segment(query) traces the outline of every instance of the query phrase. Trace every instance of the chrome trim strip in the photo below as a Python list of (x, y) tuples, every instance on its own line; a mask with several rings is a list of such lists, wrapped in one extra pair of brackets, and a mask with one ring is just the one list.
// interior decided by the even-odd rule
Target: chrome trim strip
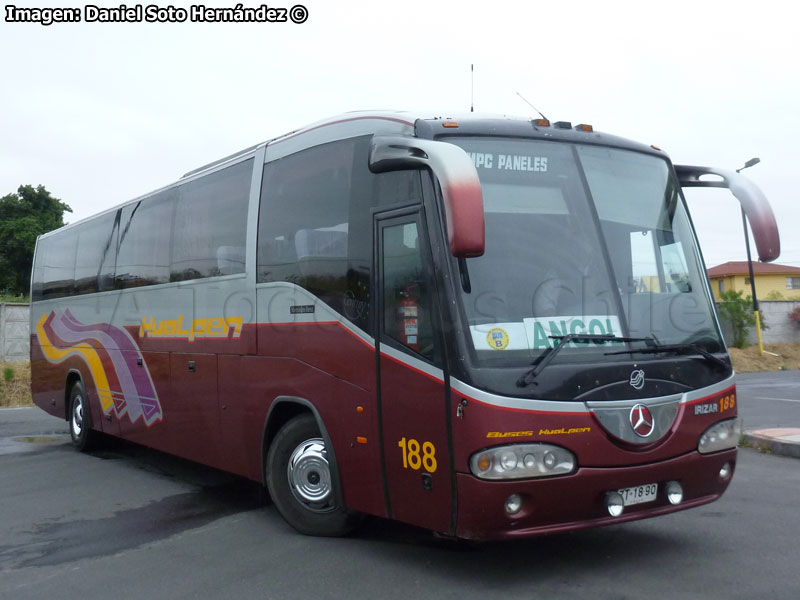
[[(359, 328), (316, 296), (301, 287), (289, 282), (267, 282), (256, 284), (258, 311), (263, 312), (265, 308), (267, 314), (258, 314), (257, 322), (261, 324), (274, 325), (291, 325), (335, 322), (345, 328), (373, 349), (375, 345), (375, 339)], [(292, 300), (294, 304), (298, 296), (302, 298), (302, 303), (314, 305), (314, 312), (294, 315), (292, 321), (271, 319), (269, 313), (271, 309), (278, 310), (280, 300), (274, 300), (283, 291), (292, 295)]]
[(444, 384), (444, 375), (443, 370), (436, 367), (424, 361), (393, 348), (381, 342), (380, 347), (380, 353), (399, 362), (425, 374), (433, 378)]
[(479, 402), (497, 407), (536, 412), (553, 412), (579, 414), (594, 413), (596, 409), (601, 408), (620, 410), (628, 410), (636, 404), (643, 404), (648, 407), (658, 407), (673, 404), (683, 404), (695, 401), (721, 392), (731, 387), (734, 383), (734, 376), (723, 381), (704, 388), (681, 394), (676, 394), (654, 398), (641, 398), (629, 400), (609, 401), (579, 402), (516, 398), (502, 396), (483, 391), (451, 377), (450, 382), (451, 388)]
[(514, 398), (502, 396), (483, 391), (451, 377), (450, 382), (451, 388), (462, 394), (479, 402), (486, 404), (505, 408), (535, 412), (551, 412), (581, 414), (589, 414), (583, 402), (554, 401), (535, 399)]
[(732, 374), (730, 377), (720, 382), (707, 387), (694, 390), (685, 393), (681, 403), (684, 404), (710, 396), (721, 392), (733, 386), (735, 382), (735, 375)]
[(265, 161), (270, 162), (312, 147), (335, 141), (366, 135), (391, 135), (414, 136), (414, 119), (407, 120), (407, 113), (389, 114), (381, 114), (357, 113), (352, 115), (345, 115), (320, 123), (314, 124), (280, 138), (268, 142)]

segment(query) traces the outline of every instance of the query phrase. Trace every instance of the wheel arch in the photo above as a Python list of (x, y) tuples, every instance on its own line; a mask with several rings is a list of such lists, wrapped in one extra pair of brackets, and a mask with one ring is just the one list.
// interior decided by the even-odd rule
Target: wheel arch
[(69, 369), (65, 383), (64, 394), (64, 417), (67, 422), (70, 418), (70, 397), (72, 388), (77, 383), (81, 383), (86, 390), (86, 387), (84, 383), (82, 374), (76, 369)]
[(261, 473), (262, 483), (265, 487), (267, 483), (267, 456), (270, 447), (275, 437), (282, 427), (292, 419), (305, 414), (312, 414), (325, 444), (327, 456), (331, 469), (337, 501), (344, 507), (342, 487), (336, 457), (331, 438), (321, 416), (313, 403), (307, 399), (293, 396), (277, 396), (273, 402), (267, 414), (262, 435), (261, 464)]

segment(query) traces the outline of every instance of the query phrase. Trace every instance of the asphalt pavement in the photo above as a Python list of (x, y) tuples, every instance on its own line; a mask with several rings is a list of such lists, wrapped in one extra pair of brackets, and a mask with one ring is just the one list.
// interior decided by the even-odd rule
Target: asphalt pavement
[(785, 371), (738, 374), (736, 379), (739, 414), (743, 421), (743, 440), (745, 444), (764, 452), (800, 458), (800, 371)]
[[(622, 599), (679, 597), (689, 600), (770, 598), (792, 600), (800, 597), (796, 553), (800, 514), (795, 509), (800, 473), (798, 462), (757, 443), (739, 453), (736, 474), (728, 492), (718, 502), (677, 514), (599, 529), (496, 544), (460, 545), (432, 538), (429, 531), (370, 517), (352, 537), (342, 539), (312, 538), (296, 534), (260, 496), (256, 484), (123, 441), (86, 455), (70, 449), (67, 423), (36, 408), (0, 409), (0, 598), (209, 598), (248, 597), (271, 598), (452, 598), (458, 600), (517, 597)], [(738, 375), (738, 407), (749, 435), (769, 429), (800, 429), (800, 371)]]

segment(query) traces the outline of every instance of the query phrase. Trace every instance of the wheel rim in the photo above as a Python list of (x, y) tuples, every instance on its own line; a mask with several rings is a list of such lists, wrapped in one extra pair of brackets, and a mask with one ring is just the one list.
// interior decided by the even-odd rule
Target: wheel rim
[(309, 510), (316, 512), (328, 512), (335, 509), (332, 490), (330, 468), (323, 439), (315, 438), (304, 441), (298, 445), (292, 454), (289, 461), (287, 471), (290, 488), (296, 500)]
[(77, 395), (74, 400), (72, 415), (72, 428), (76, 437), (80, 437), (83, 430), (83, 401), (81, 395)]

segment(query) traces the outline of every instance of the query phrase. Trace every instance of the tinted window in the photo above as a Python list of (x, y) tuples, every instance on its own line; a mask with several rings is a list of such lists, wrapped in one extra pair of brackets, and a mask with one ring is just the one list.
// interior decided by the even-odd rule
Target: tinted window
[(371, 207), (420, 201), (420, 179), (418, 171), (411, 171), (373, 175), (368, 168), (369, 136), (321, 145), (266, 164), (262, 181), (258, 240), (257, 277), (259, 282), (286, 281), (302, 286), (366, 331), (372, 331), (369, 311), (371, 270), (373, 250)]
[(383, 281), (383, 316), (385, 333), (402, 344), (429, 359), (433, 359), (434, 350), (432, 321), (433, 317), (429, 291), (423, 276), (423, 265), (417, 224), (415, 222), (388, 226), (383, 229), (382, 259)]
[(251, 159), (180, 186), (176, 206), (172, 261), (170, 279), (176, 281), (245, 272), (245, 255), (248, 203), (253, 163)]
[[(259, 228), (258, 277), (259, 282), (288, 281), (304, 287), (335, 308), (341, 310), (344, 306), (347, 292), (348, 246), (350, 236), (349, 209), (351, 194), (354, 187), (353, 168), (356, 140), (346, 140), (312, 148), (265, 165), (262, 183), (262, 204)], [(350, 308), (355, 308), (351, 297)]]
[(33, 300), (51, 299), (71, 295), (74, 289), (74, 263), (78, 236), (74, 227), (39, 241), (34, 274)]
[(75, 294), (93, 293), (108, 287), (105, 285), (99, 285), (101, 265), (110, 263), (113, 267), (116, 240), (111, 238), (114, 230), (115, 213), (109, 213), (77, 226), (78, 238), (77, 250), (75, 262)]
[(115, 280), (117, 289), (169, 282), (170, 269), (170, 242), (174, 208), (175, 190), (171, 189), (121, 208), (121, 212), (118, 254), (117, 258)]
[(396, 171), (384, 173), (374, 176), (375, 182), (375, 199), (374, 204), (381, 207), (393, 204), (403, 205), (410, 204), (417, 204), (421, 202), (420, 176), (418, 171)]

